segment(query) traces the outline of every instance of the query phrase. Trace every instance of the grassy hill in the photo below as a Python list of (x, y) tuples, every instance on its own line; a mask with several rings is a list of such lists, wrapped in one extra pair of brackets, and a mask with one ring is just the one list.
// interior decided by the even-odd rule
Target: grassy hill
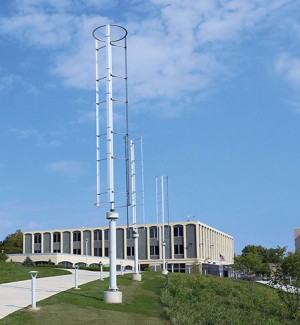
[(103, 302), (103, 292), (108, 286), (108, 278), (104, 281), (95, 281), (81, 286), (81, 290), (72, 289), (49, 298), (37, 304), (40, 310), (34, 312), (28, 309), (22, 310), (0, 320), (0, 324), (37, 324), (72, 324), (76, 323), (85, 324), (136, 324), (140, 325), (145, 324), (153, 325), (168, 324), (182, 324), (187, 325), (191, 324), (208, 325), (280, 325), (299, 324), (299, 322), (286, 319), (288, 314), (286, 309), (279, 299), (275, 290), (259, 284), (255, 284), (253, 292), (250, 292), (246, 281), (197, 275), (175, 274), (170, 274), (166, 277), (154, 272), (142, 272), (143, 282), (132, 282), (130, 274), (118, 277), (118, 284), (123, 294), (123, 303), (119, 305), (111, 305)]
[(70, 274), (70, 272), (65, 270), (55, 268), (48, 266), (50, 267), (27, 267), (19, 265), (15, 263), (0, 263), (0, 283), (4, 283), (18, 281), (27, 280), (31, 279), (31, 276), (29, 275), (29, 271), (34, 271), (34, 270), (39, 272), (38, 274), (39, 278), (46, 277), (56, 276)]

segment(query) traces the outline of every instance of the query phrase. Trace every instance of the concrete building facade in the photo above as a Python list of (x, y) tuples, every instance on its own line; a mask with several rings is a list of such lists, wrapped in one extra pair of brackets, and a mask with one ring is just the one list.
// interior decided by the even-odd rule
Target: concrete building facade
[[(233, 263), (234, 253), (234, 244), (233, 237), (198, 221), (188, 221), (186, 222), (174, 222), (164, 225), (165, 229), (166, 257), (168, 270), (176, 272), (189, 272), (192, 267), (197, 267), (206, 273), (218, 273), (220, 266), (225, 270)], [(45, 262), (49, 260), (57, 264), (74, 265), (74, 264), (87, 265), (97, 264), (100, 260), (103, 264), (108, 264), (109, 244), (109, 227), (96, 227), (91, 228), (33, 231), (25, 232), (23, 240), (23, 256), (29, 256), (34, 262)], [(139, 240), (139, 261), (141, 269), (148, 268), (160, 269), (162, 261), (162, 224), (149, 224), (138, 226)], [(124, 226), (117, 226), (117, 264), (132, 267), (135, 252), (132, 228)], [(14, 260), (19, 259), (15, 255)]]

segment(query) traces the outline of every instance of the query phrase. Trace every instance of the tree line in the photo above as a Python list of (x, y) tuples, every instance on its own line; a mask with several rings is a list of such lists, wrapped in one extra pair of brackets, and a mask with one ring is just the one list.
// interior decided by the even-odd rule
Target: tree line
[(234, 269), (244, 278), (249, 281), (249, 293), (252, 294), (254, 287), (254, 282), (260, 279), (267, 280), (265, 283), (276, 289), (282, 301), (288, 308), (291, 318), (299, 320), (300, 318), (300, 252), (293, 253), (286, 251), (286, 247), (269, 248), (269, 249), (259, 245), (247, 245), (242, 251), (242, 255), (234, 257)]
[(7, 254), (18, 254), (23, 253), (23, 234), (19, 228), (18, 230), (17, 230), (13, 233), (6, 236), (4, 240), (0, 242), (0, 261), (6, 261), (8, 257), (7, 258)]

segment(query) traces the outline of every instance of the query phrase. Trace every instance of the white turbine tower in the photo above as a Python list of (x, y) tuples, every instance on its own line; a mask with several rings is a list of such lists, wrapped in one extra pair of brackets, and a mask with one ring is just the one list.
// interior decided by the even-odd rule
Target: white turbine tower
[[(102, 194), (106, 194), (109, 211), (106, 213), (106, 217), (109, 222), (109, 256), (110, 278), (109, 287), (108, 291), (104, 292), (104, 301), (110, 303), (122, 303), (122, 293), (117, 286), (116, 261), (116, 247), (117, 243), (116, 232), (116, 225), (119, 215), (116, 211), (116, 207), (115, 172), (115, 167), (114, 162), (116, 158), (114, 153), (115, 147), (114, 138), (117, 133), (114, 128), (114, 103), (120, 103), (125, 105), (126, 123), (125, 139), (128, 140), (128, 109), (127, 86), (127, 46), (126, 44), (127, 30), (121, 26), (115, 25), (104, 25), (96, 28), (93, 32), (93, 36), (95, 39), (96, 61), (96, 138), (97, 182), (97, 201), (96, 206), (100, 206), (100, 198)], [(124, 72), (121, 76), (113, 72), (113, 50), (124, 49)], [(113, 81), (117, 78), (124, 81), (124, 99), (116, 99), (113, 95)], [(104, 192), (102, 193), (100, 188), (105, 181), (100, 180), (100, 167), (102, 161), (106, 161), (106, 187)], [(101, 137), (105, 137), (106, 145), (106, 153), (101, 160)], [(105, 66), (100, 67), (99, 62), (99, 55), (104, 52), (105, 61)], [(103, 133), (100, 132), (101, 121), (106, 124), (106, 131)], [(103, 119), (101, 119), (100, 109), (101, 105), (106, 106), (103, 115)], [(115, 64), (120, 65), (120, 60), (117, 60)], [(117, 95), (121, 93), (118, 86)]]
[(134, 143), (131, 139), (130, 143), (130, 147), (131, 175), (131, 179), (132, 201), (132, 217), (134, 245), (134, 272), (132, 278), (135, 281), (141, 281), (141, 274), (139, 273), (138, 244), (138, 239), (139, 237), (137, 223), (137, 215), (136, 217), (137, 212), (136, 187), (136, 182), (135, 161), (135, 148)]
[[(161, 237), (162, 249), (162, 274), (166, 275), (168, 272), (166, 266), (166, 252), (165, 231), (165, 197), (164, 192), (165, 194), (164, 183), (164, 176), (160, 176), (159, 178), (157, 175), (156, 180), (156, 205), (157, 221), (158, 223), (159, 211), (161, 212), (162, 226), (162, 233)], [(160, 184), (161, 206), (159, 210), (159, 183), (160, 181)]]

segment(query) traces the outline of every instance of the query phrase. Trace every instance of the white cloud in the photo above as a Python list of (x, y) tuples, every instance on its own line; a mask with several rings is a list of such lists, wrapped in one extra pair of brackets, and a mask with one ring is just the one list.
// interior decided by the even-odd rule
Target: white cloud
[(85, 1), (79, 0), (50, 0), (52, 1), (46, 0), (16, 0), (16, 5), (19, 11), (24, 13), (29, 12), (27, 13), (39, 11), (56, 12), (56, 11), (63, 12), (69, 12), (90, 10), (100, 8), (108, 9), (116, 5), (118, 0), (83, 0)]
[(293, 111), (298, 114), (300, 114), (300, 99), (298, 98), (299, 99), (295, 98), (297, 99), (291, 99), (283, 101), (290, 106), (292, 110)]
[[(238, 0), (218, 1), (204, 0), (200, 1), (188, 0), (153, 0), (146, 4), (133, 0), (128, 2), (128, 6), (133, 5), (145, 15), (134, 16), (132, 12), (129, 20), (122, 23), (129, 31), (128, 41), (129, 93), (130, 106), (143, 107), (145, 100), (151, 100), (178, 112), (192, 98), (196, 101), (217, 84), (222, 82), (238, 72), (234, 65), (234, 52), (247, 33), (267, 25), (273, 18), (280, 19), (280, 15), (284, 15), (284, 8), (296, 1), (274, 0)], [(61, 78), (64, 84), (69, 87), (93, 89), (95, 77), (94, 66), (94, 41), (91, 34), (95, 27), (110, 22), (111, 18), (103, 15), (110, 6), (115, 6), (116, 2), (89, 0), (91, 1), (74, 1), (18, 0), (17, 5), (18, 11), (14, 16), (3, 18), (0, 24), (2, 32), (9, 33), (31, 44), (52, 49), (53, 66), (49, 68), (49, 72)], [(285, 72), (288, 79), (298, 80), (298, 73), (286, 67)], [(282, 29), (286, 20), (282, 19)], [(141, 9), (143, 5), (149, 12)], [(97, 8), (102, 15), (97, 15)], [(80, 16), (77, 12), (84, 12)]]
[(35, 145), (39, 146), (50, 147), (61, 147), (65, 144), (63, 144), (64, 131), (62, 130), (53, 131), (49, 132), (42, 132), (36, 129), (26, 129), (14, 128), (10, 128), (9, 130), (16, 138), (18, 140), (34, 139), (35, 141)]
[(12, 133), (16, 136), (16, 138), (21, 140), (23, 139), (35, 137), (39, 137), (39, 132), (35, 129), (23, 129), (11, 128), (10, 131)]
[(277, 74), (281, 76), (296, 86), (300, 85), (300, 58), (295, 57), (290, 54), (286, 53), (282, 53), (277, 56), (275, 63), (275, 70)]
[(79, 124), (89, 123), (90, 125), (91, 123), (95, 124), (95, 111), (81, 111), (80, 110), (79, 115), (77, 122)]
[(46, 166), (48, 170), (62, 174), (72, 178), (76, 178), (82, 175), (84, 171), (84, 167), (82, 162), (76, 161), (66, 160), (62, 160), (64, 161), (58, 161), (50, 163)]
[(31, 85), (27, 82), (20, 76), (15, 74), (9, 73), (6, 72), (4, 68), (2, 70), (0, 66), (0, 71), (3, 75), (0, 78), (0, 92), (11, 90), (14, 90), (15, 88), (22, 89), (26, 92), (31, 94), (33, 95), (37, 95), (38, 91), (36, 87)]

